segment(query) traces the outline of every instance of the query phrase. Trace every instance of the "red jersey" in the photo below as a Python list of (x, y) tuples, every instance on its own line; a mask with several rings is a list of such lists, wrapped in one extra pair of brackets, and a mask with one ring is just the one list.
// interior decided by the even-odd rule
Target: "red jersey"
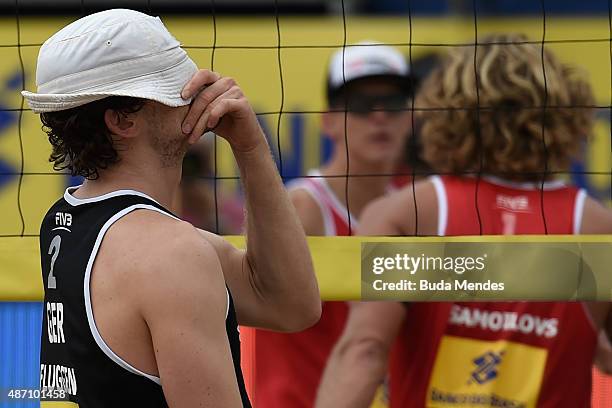
[[(255, 379), (253, 397), (254, 406), (268, 408), (310, 408), (314, 405), (317, 389), (330, 353), (343, 331), (348, 314), (348, 305), (344, 302), (328, 302), (322, 303), (322, 314), (318, 323), (305, 331), (290, 334), (259, 330), (255, 330)], [(337, 198), (327, 184), (324, 178), (316, 178), (320, 173), (310, 171), (311, 178), (301, 179), (291, 184), (289, 189), (305, 189), (319, 206), (324, 222), (326, 236), (349, 236), (348, 217), (348, 210)], [(351, 228), (356, 228), (356, 218), (351, 216)]]
[[(597, 342), (597, 333), (584, 305), (576, 302), (434, 302), (407, 304), (407, 317), (391, 357), (390, 408), (423, 407), (566, 407), (577, 408), (590, 406), (592, 363)], [(477, 200), (483, 235), (514, 234), (544, 234), (544, 217), (548, 234), (574, 234), (580, 231), (585, 192), (556, 182), (545, 183), (542, 198), (539, 183), (513, 183), (491, 178), (482, 178), (478, 187)], [(471, 178), (432, 177), (438, 199), (438, 235), (480, 235), (476, 201), (476, 180)]]

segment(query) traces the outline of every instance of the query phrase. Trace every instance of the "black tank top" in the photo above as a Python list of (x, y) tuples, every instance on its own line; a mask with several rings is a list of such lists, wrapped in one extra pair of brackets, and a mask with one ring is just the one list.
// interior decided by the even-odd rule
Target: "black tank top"
[[(60, 390), (66, 391), (66, 400), (75, 402), (82, 408), (135, 406), (144, 407), (168, 407), (158, 378), (141, 372), (124, 361), (109, 348), (99, 334), (93, 318), (89, 288), (91, 269), (105, 233), (112, 224), (123, 216), (136, 209), (147, 209), (160, 212), (173, 217), (172, 213), (144, 194), (129, 190), (123, 190), (88, 199), (77, 199), (69, 193), (74, 189), (68, 189), (62, 198), (53, 205), (44, 217), (40, 233), (40, 245), (43, 283), (45, 292), (41, 344), (41, 390), (54, 390), (56, 398)], [(238, 329), (232, 297), (228, 290), (229, 305), (226, 321), (226, 330), (243, 407), (250, 407), (240, 366), (240, 345)]]

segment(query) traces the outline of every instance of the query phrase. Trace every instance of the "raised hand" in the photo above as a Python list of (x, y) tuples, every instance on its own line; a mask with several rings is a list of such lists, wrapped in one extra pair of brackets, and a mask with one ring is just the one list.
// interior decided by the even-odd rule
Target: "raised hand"
[(257, 121), (256, 116), (251, 106), (234, 79), (230, 77), (223, 77), (213, 71), (202, 69), (197, 72), (182, 90), (182, 97), (186, 99), (193, 97), (191, 105), (182, 125), (183, 134), (189, 135), (189, 143), (194, 144), (207, 130), (213, 130), (219, 135), (227, 140), (235, 151), (245, 152), (251, 150), (266, 140)]

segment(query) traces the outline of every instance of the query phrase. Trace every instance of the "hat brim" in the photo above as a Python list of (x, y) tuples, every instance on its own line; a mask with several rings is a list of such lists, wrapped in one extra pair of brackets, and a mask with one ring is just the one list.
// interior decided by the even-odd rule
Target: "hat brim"
[(40, 113), (59, 111), (70, 109), (111, 96), (124, 96), (152, 100), (171, 107), (185, 106), (191, 103), (191, 99), (182, 99), (181, 94), (182, 89), (197, 71), (197, 66), (187, 57), (184, 62), (173, 66), (165, 70), (125, 79), (101, 86), (66, 94), (50, 93), (38, 93), (23, 91), (21, 93), (28, 103), (33, 112)]

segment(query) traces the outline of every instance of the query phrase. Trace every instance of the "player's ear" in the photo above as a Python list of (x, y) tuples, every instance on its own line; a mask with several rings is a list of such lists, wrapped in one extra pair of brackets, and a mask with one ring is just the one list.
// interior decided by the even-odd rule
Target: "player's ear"
[(105, 123), (110, 132), (115, 135), (125, 138), (129, 138), (137, 136), (135, 130), (136, 126), (135, 115), (131, 114), (126, 114), (116, 110), (111, 109), (107, 109), (104, 114)]

